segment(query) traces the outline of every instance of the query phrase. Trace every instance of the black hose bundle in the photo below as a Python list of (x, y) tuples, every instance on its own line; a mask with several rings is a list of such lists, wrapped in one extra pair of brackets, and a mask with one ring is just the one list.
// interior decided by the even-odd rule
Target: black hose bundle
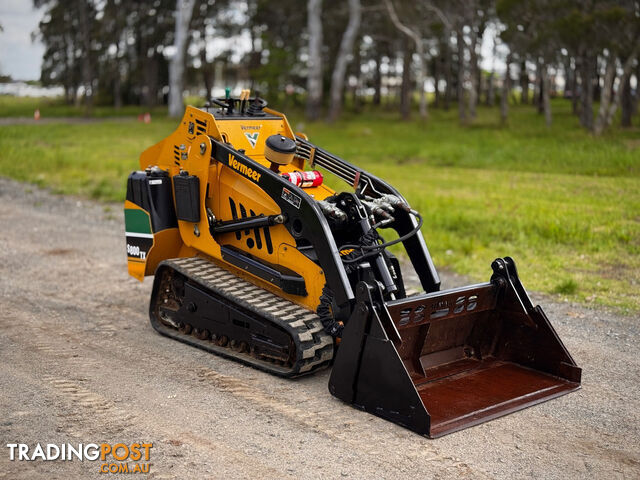
[[(357, 262), (364, 258), (363, 252), (355, 248), (350, 252), (341, 256), (346, 273), (349, 274), (355, 271), (358, 267)], [(376, 229), (372, 228), (359, 239), (359, 246), (368, 246), (377, 245), (379, 240), (381, 239)], [(346, 249), (343, 246), (341, 250)], [(379, 252), (375, 252), (376, 255)]]
[[(354, 252), (350, 252), (349, 256), (346, 255), (342, 257), (343, 263), (346, 269), (348, 264), (352, 264), (376, 255), (382, 250), (388, 247), (404, 241), (417, 233), (421, 228), (423, 224), (423, 220), (420, 214), (416, 212), (411, 212), (418, 220), (417, 225), (408, 233), (394, 240), (387, 242), (379, 243), (376, 241), (380, 238), (377, 233), (375, 224), (366, 234), (361, 237), (360, 244), (349, 244), (339, 247), (340, 252), (347, 249), (354, 249)], [(358, 250), (360, 251), (360, 255), (352, 255)], [(365, 240), (371, 240), (371, 243), (364, 243)]]
[(325, 283), (320, 299), (320, 303), (317, 308), (316, 312), (320, 319), (326, 333), (334, 337), (341, 337), (344, 326), (334, 318), (334, 310), (333, 306), (334, 294), (332, 290)]

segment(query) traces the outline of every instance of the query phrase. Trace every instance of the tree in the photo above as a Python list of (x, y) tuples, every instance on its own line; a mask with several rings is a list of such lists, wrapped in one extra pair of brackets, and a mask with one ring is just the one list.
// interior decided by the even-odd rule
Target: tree
[[(617, 2), (605, 2), (597, 12), (596, 17), (601, 28), (607, 32), (603, 42), (607, 52), (603, 89), (598, 113), (594, 123), (594, 134), (599, 135), (612, 123), (614, 115), (621, 103), (625, 86), (629, 81), (636, 58), (640, 52), (640, 4), (636, 1), (623, 1)], [(622, 72), (617, 90), (614, 94), (614, 87), (619, 61), (622, 65)], [(624, 58), (624, 63), (620, 60)]]
[[(395, 27), (411, 41), (414, 43), (416, 52), (418, 59), (416, 73), (416, 82), (419, 88), (420, 98), (420, 105), (419, 109), (421, 118), (426, 119), (428, 115), (426, 97), (424, 89), (425, 78), (426, 76), (425, 68), (424, 47), (421, 35), (415, 26), (410, 27), (406, 25), (399, 19), (394, 6), (391, 0), (384, 0), (390, 18)], [(406, 69), (410, 66), (410, 62), (406, 61), (407, 57), (405, 57), (404, 65)]]
[(464, 35), (461, 27), (459, 27), (456, 32), (456, 40), (458, 59), (457, 97), (459, 122), (463, 125), (467, 124), (467, 112), (465, 100), (465, 87), (464, 89), (466, 67), (465, 64), (465, 45), (463, 37)]
[(342, 107), (342, 101), (344, 89), (344, 83), (347, 66), (349, 62), (349, 57), (353, 51), (355, 41), (361, 21), (361, 9), (360, 0), (348, 0), (349, 12), (349, 18), (347, 26), (343, 34), (333, 71), (331, 80), (330, 97), (329, 120), (334, 121), (339, 117)]
[(505, 62), (506, 67), (502, 85), (502, 88), (500, 102), (500, 114), (501, 122), (503, 125), (507, 123), (508, 113), (509, 98), (509, 94), (511, 90), (511, 78), (510, 69), (512, 61), (512, 54), (510, 51), (507, 55)]
[(76, 7), (79, 14), (80, 37), (82, 48), (85, 53), (82, 57), (81, 63), (82, 67), (82, 77), (84, 89), (85, 107), (85, 114), (90, 116), (93, 105), (94, 81), (95, 76), (93, 70), (94, 69), (91, 41), (91, 33), (94, 29), (95, 17), (95, 6), (87, 0), (76, 0)]
[(256, 89), (264, 96), (275, 101), (281, 96), (288, 84), (303, 88), (306, 84), (306, 63), (302, 59), (301, 51), (309, 44), (299, 27), (307, 21), (307, 10), (299, 8), (300, 0), (279, 0), (277, 8), (273, 8), (273, 2), (266, 0), (250, 0), (250, 14), (247, 20), (249, 29), (251, 33), (253, 47), (251, 55), (255, 60), (250, 62), (251, 66), (249, 73)]
[(411, 98), (413, 89), (411, 83), (411, 63), (413, 55), (412, 42), (407, 36), (403, 42), (402, 73), (400, 95), (400, 111), (402, 120), (406, 121), (410, 119), (411, 111)]
[(174, 55), (171, 59), (169, 65), (169, 116), (174, 117), (182, 116), (184, 109), (183, 98), (184, 82), (185, 60), (188, 36), (189, 36), (189, 25), (196, 0), (176, 0), (175, 23), (175, 41), (174, 45), (175, 49)]
[(492, 39), (492, 52), (491, 69), (488, 76), (487, 81), (486, 106), (493, 107), (495, 103), (495, 83), (494, 79), (495, 75), (495, 59), (497, 55), (497, 38), (494, 36)]
[(560, 4), (567, 0), (533, 0), (527, 3), (510, 0), (499, 0), (497, 4), (497, 10), (500, 20), (507, 26), (501, 36), (512, 52), (518, 52), (521, 62), (522, 103), (528, 103), (529, 81), (527, 67), (528, 59), (536, 64), (536, 92), (533, 104), (538, 106), (540, 113), (544, 113), (547, 126), (551, 126), (552, 116), (550, 98), (550, 88), (549, 65), (553, 60), (559, 47), (559, 39), (553, 19), (560, 8)]
[[(109, 46), (103, 60), (105, 65), (106, 75), (110, 78), (113, 90), (112, 91), (114, 107), (118, 110), (122, 105), (122, 79), (121, 64), (123, 57), (123, 50), (122, 39), (123, 33), (126, 27), (127, 11), (123, 7), (118, 0), (107, 0), (103, 13), (103, 19), (100, 25), (100, 36)], [(113, 44), (113, 53), (109, 55), (109, 47)]]
[(61, 83), (65, 86), (65, 95), (68, 101), (74, 101), (77, 89), (81, 84), (84, 88), (85, 113), (90, 115), (93, 102), (96, 75), (94, 68), (97, 49), (90, 35), (94, 28), (96, 15), (95, 6), (91, 0), (75, 0), (76, 14), (63, 2), (59, 0), (34, 0), (34, 7), (39, 8), (46, 7), (45, 14), (39, 25), (39, 35), (45, 47), (41, 72), (41, 79), (44, 85), (50, 84)]
[(612, 124), (613, 118), (621, 102), (624, 88), (629, 81), (632, 71), (633, 62), (640, 50), (637, 43), (627, 58), (623, 66), (618, 88), (612, 98), (612, 93), (616, 67), (615, 62), (609, 62), (607, 66), (605, 77), (603, 94), (601, 99), (599, 112), (594, 125), (594, 133), (599, 136), (606, 128)]
[(361, 5), (366, 21), (362, 22), (360, 30), (362, 39), (360, 49), (355, 51), (360, 54), (362, 69), (353, 68), (359, 71), (362, 79), (362, 86), (365, 90), (373, 89), (373, 95), (372, 104), (379, 107), (382, 103), (382, 92), (385, 86), (388, 90), (389, 85), (384, 83), (390, 77), (389, 72), (392, 67), (393, 58), (395, 54), (394, 49), (397, 45), (397, 30), (388, 20), (388, 14), (385, 6), (378, 0), (364, 0)]
[[(636, 0), (592, 0), (594, 1), (576, 3), (568, 1), (558, 3), (558, 7), (554, 11), (554, 18), (550, 23), (558, 34), (561, 46), (574, 56), (575, 71), (578, 75), (574, 82), (580, 86), (580, 100), (578, 112), (582, 126), (598, 134), (610, 123), (621, 99), (621, 89), (618, 88), (616, 95), (612, 94), (618, 70), (618, 64), (622, 65), (623, 74), (620, 85), (625, 83), (624, 72), (630, 75), (634, 58), (638, 53), (636, 48), (640, 40), (639, 32), (640, 6)], [(600, 90), (599, 79), (604, 66), (603, 87), (601, 91), (601, 103), (595, 122), (593, 114), (593, 101), (595, 92)], [(626, 61), (631, 57), (631, 65), (626, 69)]]
[[(477, 0), (469, 1), (465, 10), (466, 14), (464, 18), (465, 22), (469, 28), (469, 33), (468, 37), (469, 41), (468, 49), (469, 53), (469, 77), (470, 87), (468, 91), (468, 109), (469, 115), (472, 119), (476, 117), (476, 109), (478, 98), (479, 80), (480, 70), (478, 64), (478, 56), (477, 52), (478, 44), (478, 38), (482, 36), (482, 32), (484, 28), (481, 17), (482, 12), (479, 7)], [(464, 39), (466, 37), (460, 36)]]
[[(188, 85), (204, 85), (205, 99), (209, 100), (216, 80), (215, 75), (214, 62), (220, 60), (225, 56), (224, 52), (218, 54), (218, 58), (211, 58), (212, 47), (215, 40), (221, 38), (230, 38), (240, 33), (242, 29), (246, 27), (245, 19), (234, 12), (235, 6), (232, 0), (196, 0), (189, 28), (191, 37), (188, 41), (187, 53), (192, 55), (185, 60), (188, 66), (186, 80)], [(242, 64), (246, 64), (250, 75), (259, 66), (260, 58), (260, 52), (255, 48), (256, 44), (255, 32), (254, 28), (248, 28), (250, 35), (252, 48), (247, 59), (243, 59)], [(249, 10), (255, 8), (255, 3), (247, 2)], [(251, 18), (253, 14), (249, 11), (247, 18)]]
[[(621, 126), (626, 127), (632, 127), (632, 119), (634, 104), (631, 86), (631, 75), (627, 75), (626, 78), (621, 81), (621, 101)], [(640, 79), (636, 74), (636, 85)]]
[(308, 21), (307, 21), (309, 41), (308, 44), (308, 57), (307, 92), (306, 115), (309, 120), (317, 120), (320, 116), (323, 89), (322, 80), (322, 21), (321, 16), (322, 0), (308, 0), (307, 9)]

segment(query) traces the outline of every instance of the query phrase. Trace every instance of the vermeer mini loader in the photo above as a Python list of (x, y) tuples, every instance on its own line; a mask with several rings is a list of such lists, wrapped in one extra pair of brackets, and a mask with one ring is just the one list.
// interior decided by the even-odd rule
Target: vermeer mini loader
[[(149, 313), (153, 327), (164, 335), (282, 377), (297, 377), (332, 366), (328, 390), (345, 402), (430, 437), (438, 437), (579, 389), (581, 372), (539, 306), (533, 306), (519, 279), (514, 261), (508, 257), (495, 259), (489, 282), (444, 291), (420, 230), (423, 219), (390, 184), (309, 142), (304, 135), (294, 133), (284, 115), (266, 107), (266, 102), (243, 91), (242, 97), (217, 99), (203, 108), (188, 107), (176, 132), (141, 154), (140, 169), (128, 177), (125, 217), (129, 273), (141, 281), (145, 275), (155, 275)], [(407, 297), (399, 262), (386, 248), (395, 243), (402, 243), (425, 292)], [(321, 171), (346, 181), (346, 191), (337, 192), (324, 184)], [(398, 232), (395, 241), (385, 241), (379, 234), (384, 228)]]

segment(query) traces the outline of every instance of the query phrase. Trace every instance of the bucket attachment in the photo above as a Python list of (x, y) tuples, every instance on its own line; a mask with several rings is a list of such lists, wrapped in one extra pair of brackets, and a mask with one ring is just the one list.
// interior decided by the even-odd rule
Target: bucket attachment
[(581, 371), (564, 347), (540, 306), (533, 306), (520, 281), (513, 260), (508, 257), (496, 259), (492, 264), (493, 274), (488, 283), (415, 296), (385, 303), (378, 288), (361, 281), (356, 288), (356, 306), (345, 328), (329, 382), (330, 392), (345, 402), (432, 438), (454, 432), (565, 394), (580, 388)]

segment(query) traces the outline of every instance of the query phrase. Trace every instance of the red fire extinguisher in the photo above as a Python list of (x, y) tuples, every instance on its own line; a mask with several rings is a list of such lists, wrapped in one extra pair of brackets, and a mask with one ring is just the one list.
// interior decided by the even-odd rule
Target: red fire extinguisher
[(323, 175), (318, 171), (315, 170), (311, 171), (296, 171), (287, 173), (283, 173), (282, 176), (287, 179), (292, 183), (297, 186), (304, 188), (313, 187), (317, 187), (323, 183)]

